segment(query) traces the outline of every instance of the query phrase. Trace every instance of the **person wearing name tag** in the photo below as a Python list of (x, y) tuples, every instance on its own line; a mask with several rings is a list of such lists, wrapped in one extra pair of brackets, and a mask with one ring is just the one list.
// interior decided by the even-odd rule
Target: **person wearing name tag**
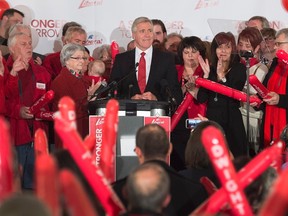
[[(7, 67), (10, 73), (5, 75), (6, 85), (5, 83), (6, 103), (6, 114), (10, 123), (12, 138), (12, 142), (16, 145), (16, 149), (19, 162), (23, 169), (23, 172), (21, 181), (23, 189), (33, 189), (34, 149), (33, 144), (35, 131), (39, 128), (43, 129), (47, 134), (48, 128), (48, 124), (44, 121), (36, 120), (30, 111), (29, 108), (50, 89), (50, 83), (51, 77), (47, 70), (43, 67), (35, 63), (32, 57), (32, 52), (33, 52), (31, 35), (20, 32), (9, 36), (8, 41), (8, 46), (10, 54), (7, 60)], [(42, 108), (46, 111), (50, 111), (47, 105)]]

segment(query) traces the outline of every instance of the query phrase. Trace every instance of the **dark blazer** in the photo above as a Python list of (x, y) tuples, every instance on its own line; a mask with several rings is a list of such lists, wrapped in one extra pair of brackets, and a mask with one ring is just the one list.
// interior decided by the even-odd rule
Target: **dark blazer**
[[(180, 85), (177, 80), (177, 71), (175, 65), (175, 59), (172, 54), (167, 52), (163, 52), (157, 49), (153, 49), (152, 59), (151, 64), (150, 72), (148, 80), (146, 87), (145, 92), (149, 91), (157, 97), (158, 101), (167, 101), (167, 97), (165, 93), (161, 87), (161, 83), (163, 79), (167, 81), (170, 89), (178, 104), (180, 104), (183, 98)], [(117, 55), (114, 62), (109, 82), (114, 81), (118, 82), (117, 94), (118, 98), (123, 99), (129, 99), (136, 94), (141, 94), (138, 84), (137, 78), (136, 74), (138, 69), (135, 65), (135, 49)]]
[[(146, 161), (145, 163), (151, 162), (156, 163), (162, 167), (166, 171), (170, 178), (170, 186), (171, 200), (168, 206), (164, 210), (164, 215), (172, 215), (183, 216), (188, 215), (195, 209), (204, 201), (208, 198), (208, 194), (204, 188), (200, 183), (193, 180), (189, 180), (184, 177), (178, 173), (171, 167), (163, 161), (157, 160)], [(125, 197), (125, 186), (127, 178), (125, 178), (115, 182), (112, 186), (118, 196), (124, 205), (127, 207), (127, 200)]]

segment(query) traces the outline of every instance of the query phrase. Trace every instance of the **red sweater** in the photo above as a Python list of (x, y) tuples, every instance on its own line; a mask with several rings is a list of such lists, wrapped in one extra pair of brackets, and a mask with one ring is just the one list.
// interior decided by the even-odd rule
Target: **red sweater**
[[(15, 145), (21, 145), (33, 141), (35, 131), (39, 128), (41, 128), (47, 132), (47, 123), (44, 121), (22, 119), (19, 114), (21, 106), (29, 106), (35, 102), (49, 90), (51, 77), (45, 68), (34, 63), (32, 58), (29, 62), (29, 67), (27, 71), (23, 70), (18, 72), (19, 76), (14, 77), (9, 74), (7, 76), (7, 80), (5, 84), (6, 102), (7, 115), (10, 122), (11, 133), (14, 140)], [(10, 55), (7, 61), (7, 66), (10, 71), (14, 63)], [(25, 77), (25, 73), (32, 75)], [(48, 105), (44, 108), (48, 111)], [(31, 132), (30, 128), (31, 124), (33, 127)]]
[[(91, 84), (91, 80), (87, 77), (84, 76), (80, 78), (75, 77), (66, 67), (63, 67), (60, 73), (53, 81), (51, 85), (51, 89), (55, 92), (54, 97), (52, 108), (53, 112), (58, 110), (58, 103), (60, 99), (64, 96), (68, 96), (73, 99), (75, 103), (76, 121), (77, 125), (77, 129), (82, 138), (85, 138), (86, 135), (88, 135), (89, 129), (88, 108), (87, 97), (88, 95), (87, 90)], [(57, 148), (62, 148), (62, 143), (56, 133), (55, 139), (55, 143)]]

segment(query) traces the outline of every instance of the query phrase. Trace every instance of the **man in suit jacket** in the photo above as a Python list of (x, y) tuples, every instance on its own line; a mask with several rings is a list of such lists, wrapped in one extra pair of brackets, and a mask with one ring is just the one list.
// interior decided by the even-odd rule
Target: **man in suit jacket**
[[(207, 193), (202, 185), (198, 182), (191, 180), (189, 180), (177, 173), (173, 168), (168, 165), (169, 157), (172, 150), (172, 146), (169, 142), (169, 140), (165, 131), (162, 127), (156, 124), (149, 124), (142, 127), (137, 131), (136, 138), (136, 144), (135, 151), (138, 157), (140, 164), (155, 163), (162, 167), (167, 173), (170, 179), (170, 188), (171, 200), (168, 206), (164, 210), (165, 215), (187, 215), (193, 211), (197, 207), (208, 197)], [(128, 206), (127, 199), (126, 184), (127, 178), (116, 181), (112, 186), (115, 191), (122, 202), (126, 207)]]
[[(179, 82), (178, 84), (177, 71), (175, 65), (175, 59), (174, 55), (168, 52), (163, 52), (156, 48), (153, 48), (152, 44), (154, 39), (153, 30), (153, 23), (147, 17), (139, 17), (133, 22), (131, 30), (136, 48), (132, 50), (116, 55), (110, 78), (110, 83), (115, 80), (117, 83), (117, 98), (122, 99), (150, 100), (165, 101), (171, 100), (172, 96), (175, 100), (175, 104), (170, 104), (173, 106), (179, 105), (183, 99), (182, 91)], [(175, 169), (180, 170), (185, 168), (184, 161), (184, 153), (186, 144), (190, 135), (190, 131), (185, 128), (185, 119), (189, 117), (186, 112), (182, 117), (174, 130), (171, 134), (171, 140), (174, 145), (171, 157), (171, 164)], [(145, 52), (146, 68), (146, 87), (143, 94), (140, 90), (138, 83), (138, 76), (140, 57), (142, 52)], [(170, 89), (171, 95), (168, 95), (166, 91), (167, 87)]]
[[(169, 53), (163, 52), (157, 49), (154, 49), (152, 45), (154, 36), (153, 35), (153, 25), (150, 19), (144, 17), (140, 17), (135, 19), (132, 25), (132, 36), (135, 42), (135, 49), (117, 55), (114, 62), (111, 74), (110, 81), (117, 81), (117, 94), (118, 98), (125, 99), (151, 100), (166, 101), (167, 97), (163, 88), (169, 87), (171, 92), (179, 105), (183, 98), (182, 99), (181, 87), (177, 80), (177, 70), (176, 70), (173, 56)], [(141, 52), (145, 52), (146, 70), (146, 87), (143, 93), (141, 92), (138, 84), (138, 75)]]

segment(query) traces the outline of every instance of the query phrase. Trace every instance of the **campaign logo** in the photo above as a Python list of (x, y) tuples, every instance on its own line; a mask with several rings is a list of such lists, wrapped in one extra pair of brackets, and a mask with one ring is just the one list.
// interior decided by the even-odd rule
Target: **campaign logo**
[(87, 7), (96, 6), (102, 5), (103, 1), (104, 0), (82, 0), (81, 5), (80, 3), (79, 9)]
[(219, 2), (219, 0), (199, 0), (199, 1), (196, 6), (195, 9), (195, 10), (205, 8), (211, 7), (218, 6)]
[(86, 35), (88, 35), (87, 40), (85, 44), (85, 46), (95, 46), (97, 47), (102, 45), (105, 44), (105, 40), (106, 42), (104, 35), (100, 34), (102, 33), (96, 32), (91, 32)]

